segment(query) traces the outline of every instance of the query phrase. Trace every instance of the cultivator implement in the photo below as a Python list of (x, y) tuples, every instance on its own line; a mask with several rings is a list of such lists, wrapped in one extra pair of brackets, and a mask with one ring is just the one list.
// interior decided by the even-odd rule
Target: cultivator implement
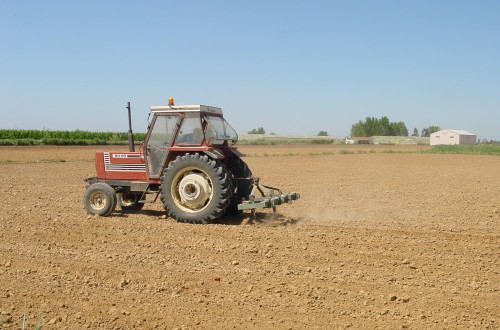
[(291, 202), (300, 198), (300, 194), (296, 192), (285, 194), (279, 189), (261, 184), (258, 177), (253, 177), (253, 188), (248, 201), (244, 201), (238, 205), (238, 210), (251, 210), (254, 215), (256, 208), (272, 208), (274, 213), (276, 211), (276, 206), (287, 203), (291, 203)]

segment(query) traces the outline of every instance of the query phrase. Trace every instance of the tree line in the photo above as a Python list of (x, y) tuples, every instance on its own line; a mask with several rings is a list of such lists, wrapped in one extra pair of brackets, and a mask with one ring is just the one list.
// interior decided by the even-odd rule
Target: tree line
[[(128, 143), (128, 132), (95, 132), (79, 130), (72, 131), (52, 130), (37, 130), (15, 129), (0, 129), (0, 145), (94, 145), (117, 144), (124, 144)], [(134, 133), (135, 141), (140, 141), (144, 140), (146, 133)]]
[[(381, 118), (367, 117), (364, 121), (360, 120), (359, 122), (352, 125), (351, 130), (351, 136), (365, 137), (376, 136), (408, 136), (409, 132), (404, 122), (391, 122), (387, 116), (382, 116)], [(438, 126), (432, 125), (422, 129), (420, 133), (416, 127), (411, 135), (417, 137), (429, 137), (433, 133), (442, 129)], [(248, 131), (248, 134), (265, 134), (265, 130), (262, 126)], [(317, 136), (328, 136), (328, 132), (323, 130), (318, 132)]]
[[(408, 130), (404, 122), (391, 122), (387, 116), (383, 116), (380, 118), (368, 117), (363, 121), (361, 120), (357, 123), (353, 124), (351, 128), (351, 136), (369, 137), (370, 136), (408, 136), (409, 134)], [(414, 128), (412, 136), (416, 136), (429, 137), (433, 133), (441, 130), (439, 126), (429, 126), (422, 129), (420, 136), (418, 129)]]

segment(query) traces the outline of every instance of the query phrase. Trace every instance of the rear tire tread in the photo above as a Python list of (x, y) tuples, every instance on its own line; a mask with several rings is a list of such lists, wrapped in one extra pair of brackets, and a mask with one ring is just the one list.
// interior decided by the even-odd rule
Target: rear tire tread
[[(178, 156), (170, 162), (161, 179), (162, 192), (160, 197), (164, 207), (167, 211), (168, 216), (174, 218), (177, 222), (198, 223), (213, 223), (223, 214), (228, 206), (231, 195), (229, 176), (224, 167), (218, 162), (210, 158), (206, 155), (200, 155), (199, 153), (189, 154)], [(171, 196), (171, 185), (176, 183), (173, 182), (177, 173), (187, 167), (192, 167), (200, 170), (207, 174), (212, 182), (213, 195), (206, 207), (197, 212), (187, 212), (179, 208), (176, 203), (173, 196)]]

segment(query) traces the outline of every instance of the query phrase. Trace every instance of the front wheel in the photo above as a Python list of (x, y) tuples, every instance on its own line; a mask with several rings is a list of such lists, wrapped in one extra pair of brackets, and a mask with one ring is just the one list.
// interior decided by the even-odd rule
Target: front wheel
[(115, 190), (109, 185), (105, 183), (98, 182), (90, 185), (87, 188), (84, 195), (84, 204), (86, 211), (90, 214), (94, 215), (107, 216), (111, 214), (116, 207), (117, 201)]
[(182, 155), (170, 162), (161, 179), (161, 197), (164, 207), (167, 211), (169, 216), (175, 219), (179, 222), (198, 223), (211, 223), (218, 219), (225, 211), (229, 203), (231, 195), (230, 182), (227, 172), (221, 164), (205, 155), (195, 153)]

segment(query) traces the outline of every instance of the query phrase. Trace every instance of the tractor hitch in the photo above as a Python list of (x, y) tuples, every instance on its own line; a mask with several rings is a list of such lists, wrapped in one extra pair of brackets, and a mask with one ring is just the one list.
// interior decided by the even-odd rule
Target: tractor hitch
[[(248, 201), (244, 201), (238, 205), (238, 210), (252, 210), (253, 214), (257, 208), (272, 208), (274, 213), (276, 210), (276, 206), (286, 203), (291, 203), (291, 202), (300, 198), (300, 194), (296, 192), (286, 194), (282, 193), (280, 189), (260, 184), (260, 179), (257, 177), (253, 177), (253, 188)], [(261, 196), (257, 196), (258, 193)]]

